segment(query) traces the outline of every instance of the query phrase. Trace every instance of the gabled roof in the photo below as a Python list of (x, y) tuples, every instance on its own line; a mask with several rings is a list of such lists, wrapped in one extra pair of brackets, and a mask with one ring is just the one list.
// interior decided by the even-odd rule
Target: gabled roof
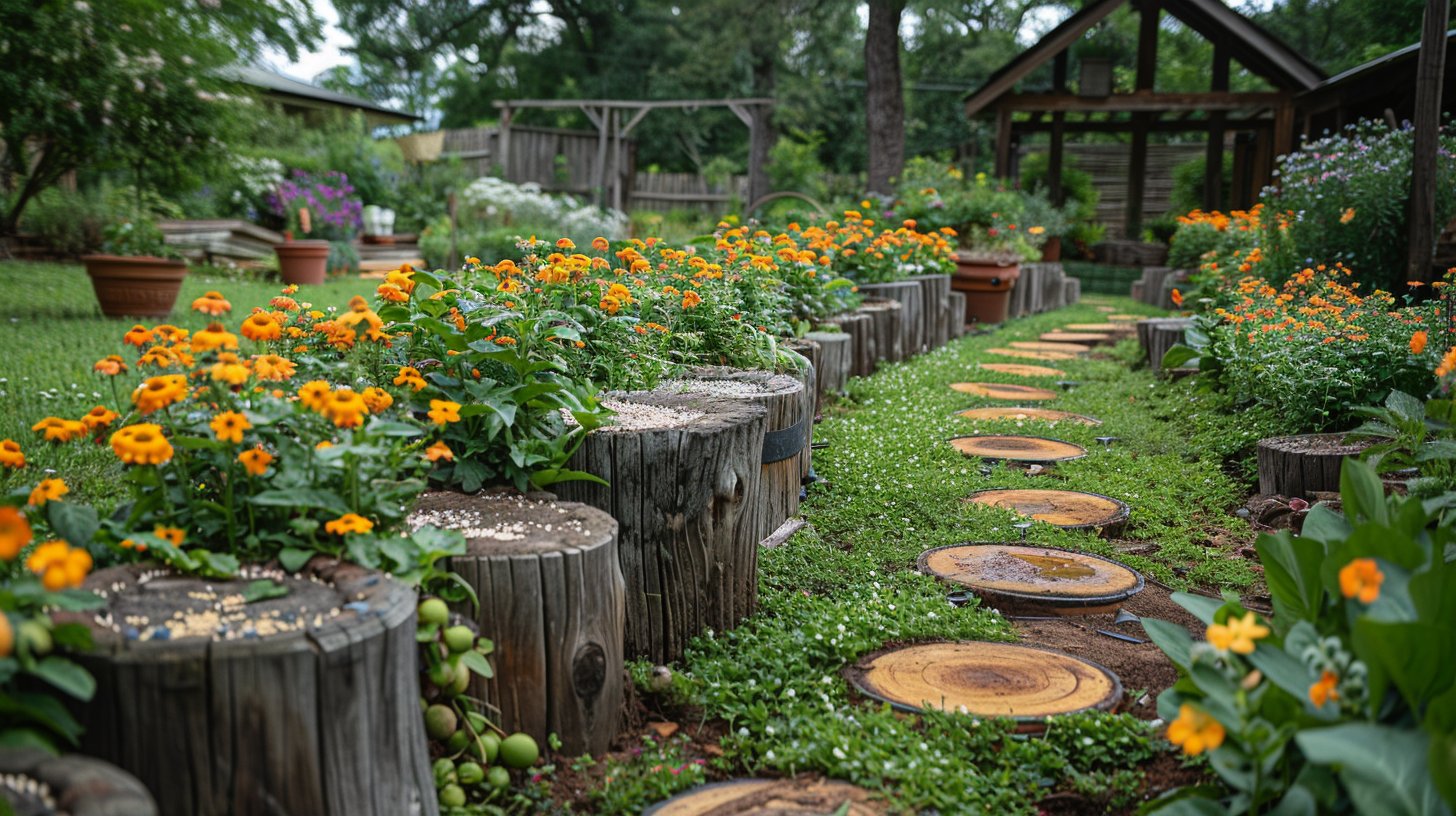
[[(1418, 42), (1391, 52), (1362, 64), (1346, 70), (1321, 82), (1318, 86), (1318, 90), (1336, 87), (1356, 80), (1369, 74), (1389, 68), (1401, 63), (1417, 59), (1422, 44)], [(1447, 32), (1447, 44), (1449, 49), (1456, 41), (1456, 28)]]
[[(1281, 90), (1300, 92), (1316, 87), (1326, 77), (1321, 70), (1249, 19), (1232, 10), (1220, 0), (1162, 0), (1161, 8), (1207, 39), (1225, 42), (1233, 58), (1250, 70), (1264, 77)], [(1047, 33), (1043, 38), (1000, 68), (979, 87), (965, 96), (966, 115), (974, 115), (1014, 88), (1020, 81), (1060, 53), (1068, 49), (1096, 24), (1131, 0), (1093, 0)]]
[(251, 65), (233, 65), (223, 71), (224, 75), (228, 78), (259, 89), (267, 96), (303, 107), (326, 109), (331, 108), (361, 110), (372, 124), (406, 124), (421, 120), (419, 116), (385, 107), (362, 98), (325, 89), (271, 70)]

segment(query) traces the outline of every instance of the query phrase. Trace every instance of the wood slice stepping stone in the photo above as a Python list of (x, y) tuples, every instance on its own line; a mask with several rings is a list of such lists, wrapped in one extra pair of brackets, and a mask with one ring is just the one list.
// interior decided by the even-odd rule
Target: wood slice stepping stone
[(1106, 313), (1115, 311), (1115, 307), (1099, 305), (1096, 308), (1097, 311)]
[(643, 816), (789, 816), (794, 813), (809, 816), (877, 816), (884, 811), (871, 802), (872, 793), (848, 783), (811, 777), (795, 777), (786, 779), (740, 779), (700, 786), (647, 809)]
[(1048, 342), (1067, 342), (1081, 344), (1090, 343), (1094, 344), (1110, 342), (1113, 338), (1109, 334), (1093, 332), (1069, 332), (1055, 331), (1040, 335), (1040, 340)]
[(1019, 364), (987, 363), (980, 363), (977, 367), (989, 371), (1025, 377), (1060, 377), (1065, 376), (1065, 372), (1059, 369), (1042, 366)]
[(1011, 348), (1020, 350), (1043, 351), (1065, 354), (1086, 353), (1092, 350), (1091, 346), (1080, 345), (1068, 342), (1020, 341), (1015, 341), (1008, 344)]
[(993, 399), (1014, 400), (1031, 400), (1036, 401), (1056, 399), (1059, 393), (1050, 390), (1021, 385), (992, 383), (975, 383), (968, 382), (950, 384), (952, 389), (959, 392)]
[(1047, 547), (1000, 543), (973, 543), (935, 548), (922, 553), (918, 560), (919, 570), (948, 583), (968, 587), (990, 605), (1002, 611), (1028, 615), (1047, 614), (1093, 614), (1114, 610), (1118, 604), (1142, 590), (1145, 581), (1139, 573), (1120, 563), (1094, 555)]
[(1134, 326), (1126, 324), (1108, 323), (1075, 323), (1066, 325), (1062, 329), (1078, 332), (1109, 333), (1125, 333), (1134, 331)]
[(978, 435), (956, 437), (949, 440), (951, 445), (967, 456), (1033, 463), (1050, 463), (1077, 459), (1086, 456), (1086, 449), (1078, 445), (1060, 440), (1032, 436), (1010, 435)]
[(932, 709), (984, 717), (1010, 717), (1036, 727), (1035, 723), (1049, 716), (1092, 710), (1112, 710), (1123, 696), (1120, 680), (1106, 668), (1061, 652), (1019, 644), (980, 642), (944, 642), (920, 644), (878, 652), (864, 657), (846, 671), (852, 684), (862, 693), (906, 712)]
[(1134, 323), (1144, 318), (1144, 316), (1129, 314), (1110, 314), (1106, 317), (1108, 321), (1118, 323)]
[(992, 348), (987, 350), (987, 353), (1007, 357), (1045, 361), (1060, 361), (1077, 359), (1076, 353), (1045, 350), (1028, 350), (1013, 348)]
[(1070, 422), (1090, 426), (1101, 425), (1101, 421), (1095, 418), (1063, 411), (1031, 407), (1011, 407), (991, 406), (965, 410), (958, 413), (961, 417), (978, 421), (1010, 420), (1019, 421)]
[(972, 494), (966, 499), (977, 504), (1011, 510), (1021, 515), (1065, 529), (1101, 528), (1105, 534), (1112, 534), (1126, 522), (1130, 510), (1125, 503), (1099, 494), (1062, 490), (1028, 489), (987, 489)]

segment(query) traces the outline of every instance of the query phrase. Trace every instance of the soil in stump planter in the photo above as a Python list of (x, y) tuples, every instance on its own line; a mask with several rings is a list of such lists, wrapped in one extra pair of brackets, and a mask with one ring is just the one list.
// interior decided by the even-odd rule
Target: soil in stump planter
[[(549, 734), (557, 734), (567, 755), (604, 754), (616, 735), (623, 696), (625, 611), (625, 583), (618, 560), (617, 523), (606, 513), (583, 504), (508, 493), (471, 495), (436, 491), (422, 496), (409, 518), (412, 526), (432, 525), (461, 531), (467, 538), (468, 554), (450, 558), (448, 568), (471, 586), (480, 602), (475, 618), (480, 633), (494, 641), (495, 677), (473, 677), (470, 693), (500, 711), (499, 725), (508, 732), (523, 730), (544, 746)], [(473, 611), (467, 603), (460, 613), (469, 616)]]
[(1005, 363), (979, 363), (978, 368), (988, 371), (1024, 377), (1063, 377), (1067, 374), (1063, 370), (1042, 366)]
[(1034, 421), (1051, 423), (1068, 422), (1090, 426), (1101, 426), (1101, 421), (1095, 418), (1057, 410), (1032, 407), (993, 407), (974, 408), (959, 412), (958, 416), (975, 421)]
[(785, 779), (740, 779), (706, 785), (688, 791), (647, 809), (642, 816), (794, 816), (798, 814), (805, 816), (876, 816), (885, 812), (875, 801), (870, 792), (844, 782), (807, 777), (793, 777)]
[(1340, 472), (1345, 459), (1357, 456), (1373, 443), (1364, 440), (1346, 443), (1344, 434), (1311, 434), (1261, 439), (1257, 446), (1257, 464), (1260, 494), (1279, 495), (1291, 498), (1311, 498), (1315, 492), (1340, 492)]
[(273, 246), (279, 263), (280, 275), (285, 284), (296, 285), (319, 285), (325, 282), (327, 275), (327, 265), (330, 247), (328, 241), (318, 240), (296, 240)]
[(951, 712), (963, 711), (977, 717), (1008, 717), (1022, 722), (1026, 730), (1039, 730), (1045, 717), (1092, 710), (1111, 711), (1123, 697), (1120, 680), (1105, 667), (1059, 652), (1027, 645), (983, 642), (922, 643), (866, 655), (845, 672), (858, 691), (902, 711), (940, 710)]
[(1071, 352), (1062, 352), (1046, 350), (1033, 350), (1017, 348), (989, 348), (986, 353), (1010, 358), (1049, 361), (1060, 361), (1077, 359), (1078, 354)]
[(901, 360), (921, 353), (925, 347), (925, 319), (926, 308), (920, 284), (911, 279), (887, 283), (860, 284), (857, 291), (868, 298), (878, 298), (896, 302), (901, 306), (900, 335)]
[(173, 308), (188, 270), (185, 261), (147, 256), (85, 255), (82, 259), (102, 313), (109, 317), (166, 317)]
[(1024, 615), (1066, 614), (1070, 615), (1095, 614), (1113, 611), (1121, 603), (1142, 590), (1145, 582), (1140, 574), (1120, 563), (1094, 555), (1047, 547), (999, 543), (973, 543), (935, 548), (922, 553), (918, 560), (919, 570), (948, 583), (969, 588), (988, 605), (1005, 613)]
[[(106, 591), (106, 606), (98, 612), (56, 614), (57, 622), (85, 624), (92, 632), (95, 650), (74, 657), (97, 678), (97, 695), (77, 710), (85, 732), (82, 750), (131, 772), (154, 794), (161, 816), (286, 813), (343, 816), (437, 813), (437, 806), (420, 706), (414, 590), (380, 573), (317, 555), (295, 575), (271, 566), (245, 566), (237, 580), (224, 581), (179, 575), (154, 565), (129, 565), (102, 570), (87, 578), (84, 589)], [(242, 594), (250, 581), (270, 579), (287, 588), (287, 595), (246, 603)]]
[(626, 657), (644, 657), (663, 664), (679, 658), (689, 639), (709, 628), (724, 632), (756, 608), (758, 541), (749, 530), (756, 520), (767, 408), (751, 401), (705, 394), (659, 391), (610, 394), (604, 403), (616, 412), (614, 423), (590, 432), (567, 466), (599, 476), (609, 485), (576, 480), (552, 486), (560, 499), (581, 502), (604, 511), (617, 520), (619, 560), (626, 585)]
[(950, 384), (951, 389), (959, 392), (992, 399), (1013, 400), (1029, 400), (1038, 401), (1055, 399), (1059, 396), (1057, 392), (1028, 386), (996, 383), (975, 383), (967, 382)]
[(1066, 529), (1100, 529), (1103, 535), (1115, 535), (1126, 523), (1129, 513), (1128, 505), (1115, 499), (1097, 494), (1062, 490), (1020, 489), (989, 489), (975, 492), (965, 499), (970, 502), (1013, 511), (1020, 515)]
[(1047, 464), (1078, 459), (1086, 456), (1086, 449), (1078, 445), (1060, 440), (1031, 436), (1009, 435), (978, 435), (955, 437), (948, 441), (955, 449), (968, 456), (989, 459), (1040, 464)]
[(72, 816), (157, 816), (156, 805), (150, 792), (133, 776), (110, 764), (93, 758), (77, 755), (56, 756), (35, 748), (0, 748), (0, 800), (8, 803), (17, 816), (62, 813)]
[(963, 293), (966, 299), (965, 323), (999, 324), (1005, 322), (1008, 316), (1010, 294), (1021, 273), (1019, 265), (985, 261), (958, 254), (956, 258), (956, 271), (952, 274), (951, 286), (953, 290)]

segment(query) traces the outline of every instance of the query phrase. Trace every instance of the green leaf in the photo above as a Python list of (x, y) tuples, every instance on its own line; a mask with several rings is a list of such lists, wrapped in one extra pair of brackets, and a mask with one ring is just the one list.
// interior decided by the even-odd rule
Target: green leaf
[(421, 428), (407, 423), (383, 420), (376, 417), (372, 419), (366, 425), (364, 429), (368, 434), (390, 437), (410, 438), (419, 436), (424, 432)]
[(1288, 789), (1278, 805), (1268, 812), (1268, 816), (1318, 816), (1318, 807), (1315, 797), (1306, 789), (1298, 785), (1294, 785)]
[(1172, 800), (1168, 805), (1160, 805), (1156, 802), (1152, 803), (1154, 808), (1145, 812), (1161, 816), (1229, 816), (1229, 812), (1220, 804), (1213, 800), (1200, 797), (1189, 797)]
[(1316, 542), (1293, 538), (1287, 531), (1276, 535), (1261, 535), (1256, 542), (1256, 550), (1265, 569), (1266, 578), (1276, 613), (1274, 623), (1285, 630), (1297, 621), (1315, 619), (1322, 607), (1324, 596), (1321, 569), (1325, 554), (1324, 549)]
[(1351, 523), (1346, 517), (1321, 504), (1313, 507), (1306, 516), (1301, 532), (1301, 539), (1316, 541), (1327, 546), (1345, 540), (1353, 529)]
[(65, 623), (54, 626), (51, 631), (52, 638), (55, 645), (71, 651), (88, 652), (93, 647), (93, 642), (90, 628), (84, 624), (76, 623)]
[(1175, 592), (1171, 597), (1173, 601), (1195, 616), (1206, 625), (1213, 625), (1216, 612), (1226, 604), (1225, 600), (1183, 592)]
[(288, 596), (290, 589), (270, 579), (261, 579), (249, 583), (242, 591), (244, 602), (250, 604), (258, 601)]
[(202, 569), (203, 573), (211, 577), (226, 578), (236, 575), (240, 567), (239, 559), (234, 555), (227, 553), (219, 553), (200, 549), (190, 551)]
[(260, 506), (318, 509), (341, 515), (351, 510), (341, 497), (331, 492), (310, 488), (292, 488), (262, 491), (244, 499), (249, 503)]
[(97, 511), (92, 506), (64, 501), (53, 501), (45, 503), (47, 520), (54, 531), (74, 547), (87, 548), (91, 544), (100, 525)]
[(1175, 344), (1166, 351), (1160, 363), (1160, 367), (1164, 369), (1174, 369), (1183, 367), (1191, 362), (1195, 362), (1200, 358), (1200, 353), (1194, 349), (1182, 344)]
[(1401, 420), (1407, 422), (1424, 422), (1426, 411), (1424, 402), (1401, 390), (1392, 390), (1385, 402), (1386, 407)]
[(1143, 618), (1141, 622), (1145, 632), (1158, 648), (1162, 650), (1175, 665), (1186, 670), (1189, 663), (1193, 640), (1187, 630), (1177, 624), (1157, 619)]
[(485, 656), (472, 649), (465, 652), (460, 655), (460, 660), (473, 673), (487, 679), (494, 677), (493, 670)]
[(82, 701), (89, 701), (95, 693), (96, 681), (84, 668), (66, 658), (54, 655), (43, 658), (30, 668), (29, 673), (45, 681), (65, 694)]
[[(0, 748), (13, 749), (37, 749), (55, 757), (61, 753), (55, 743), (44, 734), (32, 728), (21, 727), (19, 728), (7, 728), (0, 732)], [(7, 808), (11, 807), (6, 799), (0, 798), (0, 804)]]
[(1275, 685), (1297, 699), (1306, 701), (1309, 689), (1317, 680), (1311, 669), (1298, 659), (1279, 647), (1262, 641), (1251, 654), (1247, 655), (1248, 661)]
[(302, 568), (315, 553), (314, 551), (295, 547), (284, 547), (278, 554), (279, 562), (287, 572), (295, 573)]
[(1340, 483), (1342, 499), (1346, 516), (1355, 520), (1363, 518), (1380, 525), (1388, 524), (1384, 488), (1374, 469), (1368, 465), (1355, 459), (1346, 459), (1342, 466)]
[(1418, 731), (1365, 723), (1348, 723), (1328, 728), (1301, 731), (1295, 738), (1300, 748), (1311, 762), (1335, 767), (1357, 812), (1366, 816), (1447, 816), (1451, 812), (1440, 800), (1429, 773), (1427, 736)]

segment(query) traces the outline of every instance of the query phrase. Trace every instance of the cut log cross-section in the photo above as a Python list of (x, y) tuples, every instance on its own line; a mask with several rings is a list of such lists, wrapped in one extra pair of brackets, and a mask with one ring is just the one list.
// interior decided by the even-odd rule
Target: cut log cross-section
[(900, 334), (902, 359), (921, 353), (924, 349), (925, 341), (924, 331), (926, 306), (920, 284), (912, 280), (906, 280), (887, 283), (863, 284), (858, 287), (860, 292), (866, 296), (888, 299), (900, 303), (901, 309)]
[(1022, 341), (1013, 341), (1007, 345), (1014, 349), (1037, 351), (1050, 351), (1058, 353), (1072, 354), (1087, 353), (1093, 349), (1089, 346), (1068, 342)]
[(686, 792), (646, 810), (643, 816), (797, 816), (876, 816), (886, 811), (875, 803), (870, 792), (847, 783), (810, 777), (792, 777), (784, 779), (741, 779), (705, 785)]
[(747, 533), (759, 492), (766, 412), (762, 405), (728, 397), (658, 391), (611, 395), (607, 405), (617, 411), (616, 424), (591, 432), (568, 465), (607, 480), (607, 485), (575, 480), (552, 486), (562, 500), (579, 501), (602, 510), (618, 520), (619, 558), (627, 589), (626, 655), (666, 663), (680, 657), (689, 639), (709, 628), (726, 631), (756, 607), (758, 540)]
[(1074, 460), (1086, 456), (1086, 449), (1078, 445), (1060, 440), (1031, 436), (1009, 435), (977, 435), (956, 437), (948, 441), (953, 448), (968, 456), (990, 459), (1042, 464)]
[(1113, 610), (1120, 603), (1143, 589), (1144, 581), (1139, 573), (1117, 562), (1094, 555), (1046, 547), (1000, 543), (974, 543), (935, 548), (921, 554), (917, 564), (921, 571), (948, 583), (969, 588), (987, 604), (1005, 613), (1028, 615), (1061, 614), (1094, 614)]
[[(350, 816), (438, 812), (419, 701), (414, 591), (375, 571), (317, 556), (292, 576), (273, 566), (244, 567), (238, 580), (223, 581), (173, 574), (154, 565), (128, 565), (101, 570), (86, 580), (85, 589), (106, 591), (106, 607), (96, 613), (57, 613), (58, 622), (85, 624), (91, 631), (96, 648), (74, 658), (94, 674), (99, 692), (78, 711), (86, 731), (82, 749), (133, 774), (151, 791), (163, 816), (287, 813)], [(274, 580), (287, 594), (248, 602), (243, 593), (252, 580)]]
[[(623, 692), (625, 583), (619, 563), (616, 521), (602, 511), (576, 502), (555, 501), (547, 494), (529, 498), (511, 493), (469, 495), (433, 491), (422, 496), (411, 514), (409, 523), (458, 530), (467, 537), (467, 555), (452, 557), (447, 566), (472, 588), (480, 602), (475, 617), (479, 632), (495, 641), (495, 677), (472, 679), (471, 693), (500, 711), (500, 726), (507, 731), (522, 731), (543, 742), (554, 732), (569, 755), (605, 752), (615, 737)], [(460, 612), (471, 615), (468, 603)]]
[(1103, 535), (1114, 535), (1125, 525), (1129, 514), (1129, 506), (1117, 500), (1097, 494), (1060, 490), (1022, 489), (990, 489), (978, 491), (967, 498), (969, 502), (1009, 510), (1024, 516), (1066, 529), (1100, 529)]
[(988, 371), (1030, 378), (1041, 377), (1066, 377), (1066, 371), (1050, 367), (1022, 364), (1000, 363), (979, 363), (978, 368)]
[(1019, 348), (989, 348), (986, 353), (1010, 358), (1049, 361), (1060, 361), (1077, 359), (1078, 354), (1071, 352), (1061, 352), (1049, 350), (1034, 350)]
[(975, 421), (1032, 421), (1052, 423), (1067, 422), (1090, 426), (1100, 425), (1101, 421), (1094, 418), (1063, 411), (1031, 407), (1007, 407), (993, 406), (965, 410), (958, 413), (958, 416)]
[(1090, 344), (1094, 345), (1111, 343), (1117, 339), (1113, 336), (1106, 333), (1055, 331), (1042, 334), (1039, 339), (1045, 342), (1063, 342), (1077, 344)]
[(959, 392), (992, 399), (1041, 401), (1056, 399), (1059, 393), (1050, 390), (1021, 385), (992, 383), (954, 383), (949, 386)]

